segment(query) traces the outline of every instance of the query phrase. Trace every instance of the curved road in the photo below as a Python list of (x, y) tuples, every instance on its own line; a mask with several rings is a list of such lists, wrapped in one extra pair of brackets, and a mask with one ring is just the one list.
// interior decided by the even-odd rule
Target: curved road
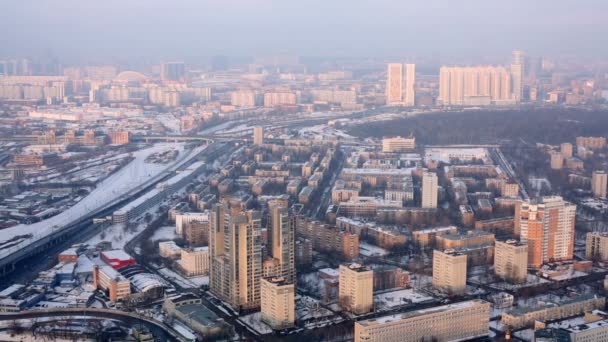
[(140, 325), (144, 326), (150, 330), (154, 336), (156, 340), (165, 341), (185, 341), (177, 332), (168, 326), (144, 316), (132, 313), (123, 312), (118, 310), (86, 308), (63, 308), (61, 309), (49, 309), (24, 311), (12, 313), (0, 313), (0, 321), (8, 321), (22, 319), (31, 319), (49, 317), (61, 317), (63, 318), (88, 316), (100, 319), (113, 319), (121, 321), (130, 326)]

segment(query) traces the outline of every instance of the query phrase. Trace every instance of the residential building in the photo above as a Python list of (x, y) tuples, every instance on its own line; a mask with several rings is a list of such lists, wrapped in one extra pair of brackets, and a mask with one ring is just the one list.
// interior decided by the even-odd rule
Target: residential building
[(519, 242), (515, 240), (509, 240), (505, 241), (496, 241), (495, 244), (494, 267), (494, 271), (497, 276), (510, 282), (517, 283), (525, 283), (527, 280), (528, 256), (528, 244)]
[(259, 212), (250, 210), (244, 210), (240, 204), (226, 201), (214, 206), (210, 213), (210, 220), (209, 251), (211, 260), (210, 275), (210, 291), (219, 298), (227, 302), (235, 309), (252, 309), (260, 307), (260, 279), (262, 271), (261, 240), (261, 221)]
[(293, 327), (295, 323), (295, 284), (286, 281), (283, 277), (275, 277), (271, 278), (265, 278), (261, 280), (261, 320), (266, 323), (274, 330), (280, 330)]
[(374, 284), (373, 272), (371, 269), (356, 263), (351, 264), (340, 265), (339, 272), (339, 302), (341, 307), (346, 310), (355, 314), (363, 314), (373, 311), (373, 282)]
[(591, 182), (593, 195), (597, 198), (606, 198), (608, 183), (608, 175), (605, 171), (599, 170), (593, 172)]
[(262, 145), (264, 140), (264, 130), (262, 126), (257, 126), (253, 128), (253, 143), (256, 145)]
[(523, 94), (524, 86), (523, 84), (525, 72), (525, 66), (524, 53), (521, 51), (513, 51), (513, 58), (512, 63), (510, 67), (512, 86), (513, 97), (516, 102), (521, 102), (523, 99)]
[(394, 314), (355, 322), (354, 342), (418, 342), (427, 340), (444, 341), (461, 341), (484, 337), (489, 334), (490, 303), (480, 300), (473, 300), (464, 302), (408, 312), (401, 314)]
[(516, 211), (518, 224), (516, 225), (519, 229), (521, 241), (528, 243), (528, 262), (530, 267), (535, 268), (539, 268), (542, 264), (553, 261), (572, 260), (573, 254), (575, 225), (576, 205), (565, 201), (560, 196), (553, 196), (551, 197), (542, 197), (533, 201), (526, 201), (521, 204)]
[(591, 311), (597, 309), (604, 309), (606, 298), (597, 296), (592, 294), (587, 294), (576, 298), (557, 303), (547, 303), (543, 305), (530, 307), (526, 307), (514, 309), (502, 314), (501, 319), (503, 324), (510, 329), (514, 330), (526, 327), (530, 327), (537, 321), (543, 322), (556, 320), (583, 314), (587, 311)]
[(434, 287), (445, 291), (451, 294), (464, 294), (466, 289), (467, 261), (467, 255), (449, 249), (444, 251), (434, 250), (433, 255), (433, 277), (432, 282)]
[(608, 233), (596, 232), (591, 232), (586, 234), (586, 258), (588, 259), (602, 261), (608, 261)]
[(296, 218), (292, 215), (290, 215), (289, 210), (276, 200), (269, 203), (269, 232), (268, 236), (269, 238), (268, 244), (271, 256), (279, 261), (280, 275), (288, 282), (295, 283), (295, 232)]
[(476, 106), (496, 104), (511, 104), (515, 102), (513, 97), (510, 73), (503, 67), (493, 67), (489, 66), (481, 67), (444, 67), (440, 67), (440, 85), (438, 102), (446, 106), (457, 105), (472, 106)]
[(422, 208), (437, 208), (438, 198), (438, 185), (437, 174), (429, 172), (424, 172), (422, 179), (422, 202), (421, 204)]

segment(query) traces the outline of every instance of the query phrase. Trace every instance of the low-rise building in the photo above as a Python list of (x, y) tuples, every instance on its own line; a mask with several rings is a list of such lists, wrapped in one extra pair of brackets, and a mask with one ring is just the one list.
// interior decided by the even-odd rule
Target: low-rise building
[(354, 342), (417, 342), (425, 340), (450, 341), (462, 341), (487, 336), (489, 331), (490, 303), (479, 300), (474, 300), (409, 312), (402, 314), (396, 314), (355, 322)]
[(531, 326), (537, 321), (548, 321), (555, 320), (582, 314), (586, 311), (605, 308), (605, 297), (600, 297), (590, 294), (584, 295), (574, 299), (558, 303), (549, 303), (539, 306), (520, 308), (502, 314), (502, 323), (507, 327), (511, 329), (518, 329)]

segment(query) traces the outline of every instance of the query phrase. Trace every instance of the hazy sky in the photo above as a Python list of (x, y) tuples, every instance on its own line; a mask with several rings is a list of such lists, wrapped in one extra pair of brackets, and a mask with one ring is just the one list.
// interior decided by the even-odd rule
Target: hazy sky
[(16, 0), (2, 0), (0, 4), (0, 56), (35, 56), (50, 53), (63, 59), (76, 60), (186, 58), (217, 55), (243, 56), (289, 54), (307, 56), (364, 56), (368, 57), (419, 56), (437, 57), (509, 54), (512, 49), (522, 49), (531, 54), (597, 56), (608, 56), (608, 0), (338, 0)]

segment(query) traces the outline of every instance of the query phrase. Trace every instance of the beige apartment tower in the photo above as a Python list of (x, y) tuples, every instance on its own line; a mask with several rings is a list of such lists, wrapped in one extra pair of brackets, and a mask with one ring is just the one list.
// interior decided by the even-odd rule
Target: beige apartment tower
[(261, 145), (263, 144), (263, 140), (264, 130), (262, 126), (257, 126), (253, 128), (253, 143), (256, 145)]
[(269, 202), (269, 230), (268, 234), (271, 256), (278, 261), (280, 272), (279, 276), (283, 277), (288, 282), (295, 283), (295, 217), (289, 214), (289, 210), (276, 201)]
[(283, 277), (274, 277), (270, 278), (265, 278), (261, 280), (261, 309), (262, 321), (268, 324), (273, 330), (280, 330), (293, 327), (295, 322), (295, 287), (293, 283), (287, 282)]
[(527, 243), (522, 243), (515, 240), (508, 240), (504, 242), (500, 241), (495, 241), (494, 269), (496, 276), (513, 283), (525, 283), (527, 279), (528, 257), (528, 247)]
[(341, 307), (346, 310), (355, 314), (363, 314), (373, 311), (373, 271), (363, 265), (352, 263), (353, 264), (340, 265), (339, 272), (339, 302)]
[(354, 337), (354, 342), (409, 342), (432, 341), (462, 341), (487, 336), (489, 332), (490, 303), (480, 300), (473, 300), (464, 302), (398, 314), (355, 322)]
[(434, 250), (433, 255), (433, 274), (432, 283), (435, 288), (441, 289), (451, 294), (463, 294), (466, 290), (467, 266), (467, 255), (454, 251), (456, 250), (448, 249), (444, 251)]
[(387, 105), (396, 105), (415, 106), (415, 64), (388, 63), (387, 68), (386, 101)]
[(386, 96), (386, 105), (399, 105), (403, 103), (403, 65), (400, 63), (389, 63), (387, 66), (387, 73)]
[(511, 74), (503, 67), (481, 66), (483, 67), (444, 67), (440, 67), (440, 85), (438, 102), (445, 106), (455, 105), (462, 106), (478, 106), (496, 104), (510, 104), (515, 102), (511, 88)]
[(607, 193), (608, 181), (608, 174), (604, 171), (594, 171), (592, 175), (592, 191), (595, 198), (606, 198)]
[(431, 172), (424, 172), (422, 179), (422, 200), (421, 204), (422, 208), (437, 208), (438, 200), (438, 180), (436, 174)]
[(565, 201), (560, 196), (550, 196), (548, 197), (542, 197), (536, 200), (523, 202), (516, 211), (516, 215), (515, 219), (519, 228), (521, 241), (528, 244), (528, 261), (529, 267), (538, 268), (546, 263), (556, 261), (571, 260), (573, 256), (575, 225), (576, 205)]
[(405, 106), (414, 106), (415, 104), (415, 64), (404, 64), (404, 78), (403, 101)]
[(523, 100), (523, 93), (524, 87), (523, 83), (525, 74), (525, 57), (523, 51), (513, 51), (512, 57), (513, 57), (512, 63), (510, 67), (513, 95), (515, 101), (519, 103)]
[(259, 212), (250, 210), (244, 210), (240, 204), (224, 202), (213, 207), (210, 212), (209, 251), (211, 260), (210, 279), (210, 291), (219, 298), (228, 303), (237, 310), (258, 308), (260, 304), (260, 280), (262, 271), (261, 248), (261, 221)]

